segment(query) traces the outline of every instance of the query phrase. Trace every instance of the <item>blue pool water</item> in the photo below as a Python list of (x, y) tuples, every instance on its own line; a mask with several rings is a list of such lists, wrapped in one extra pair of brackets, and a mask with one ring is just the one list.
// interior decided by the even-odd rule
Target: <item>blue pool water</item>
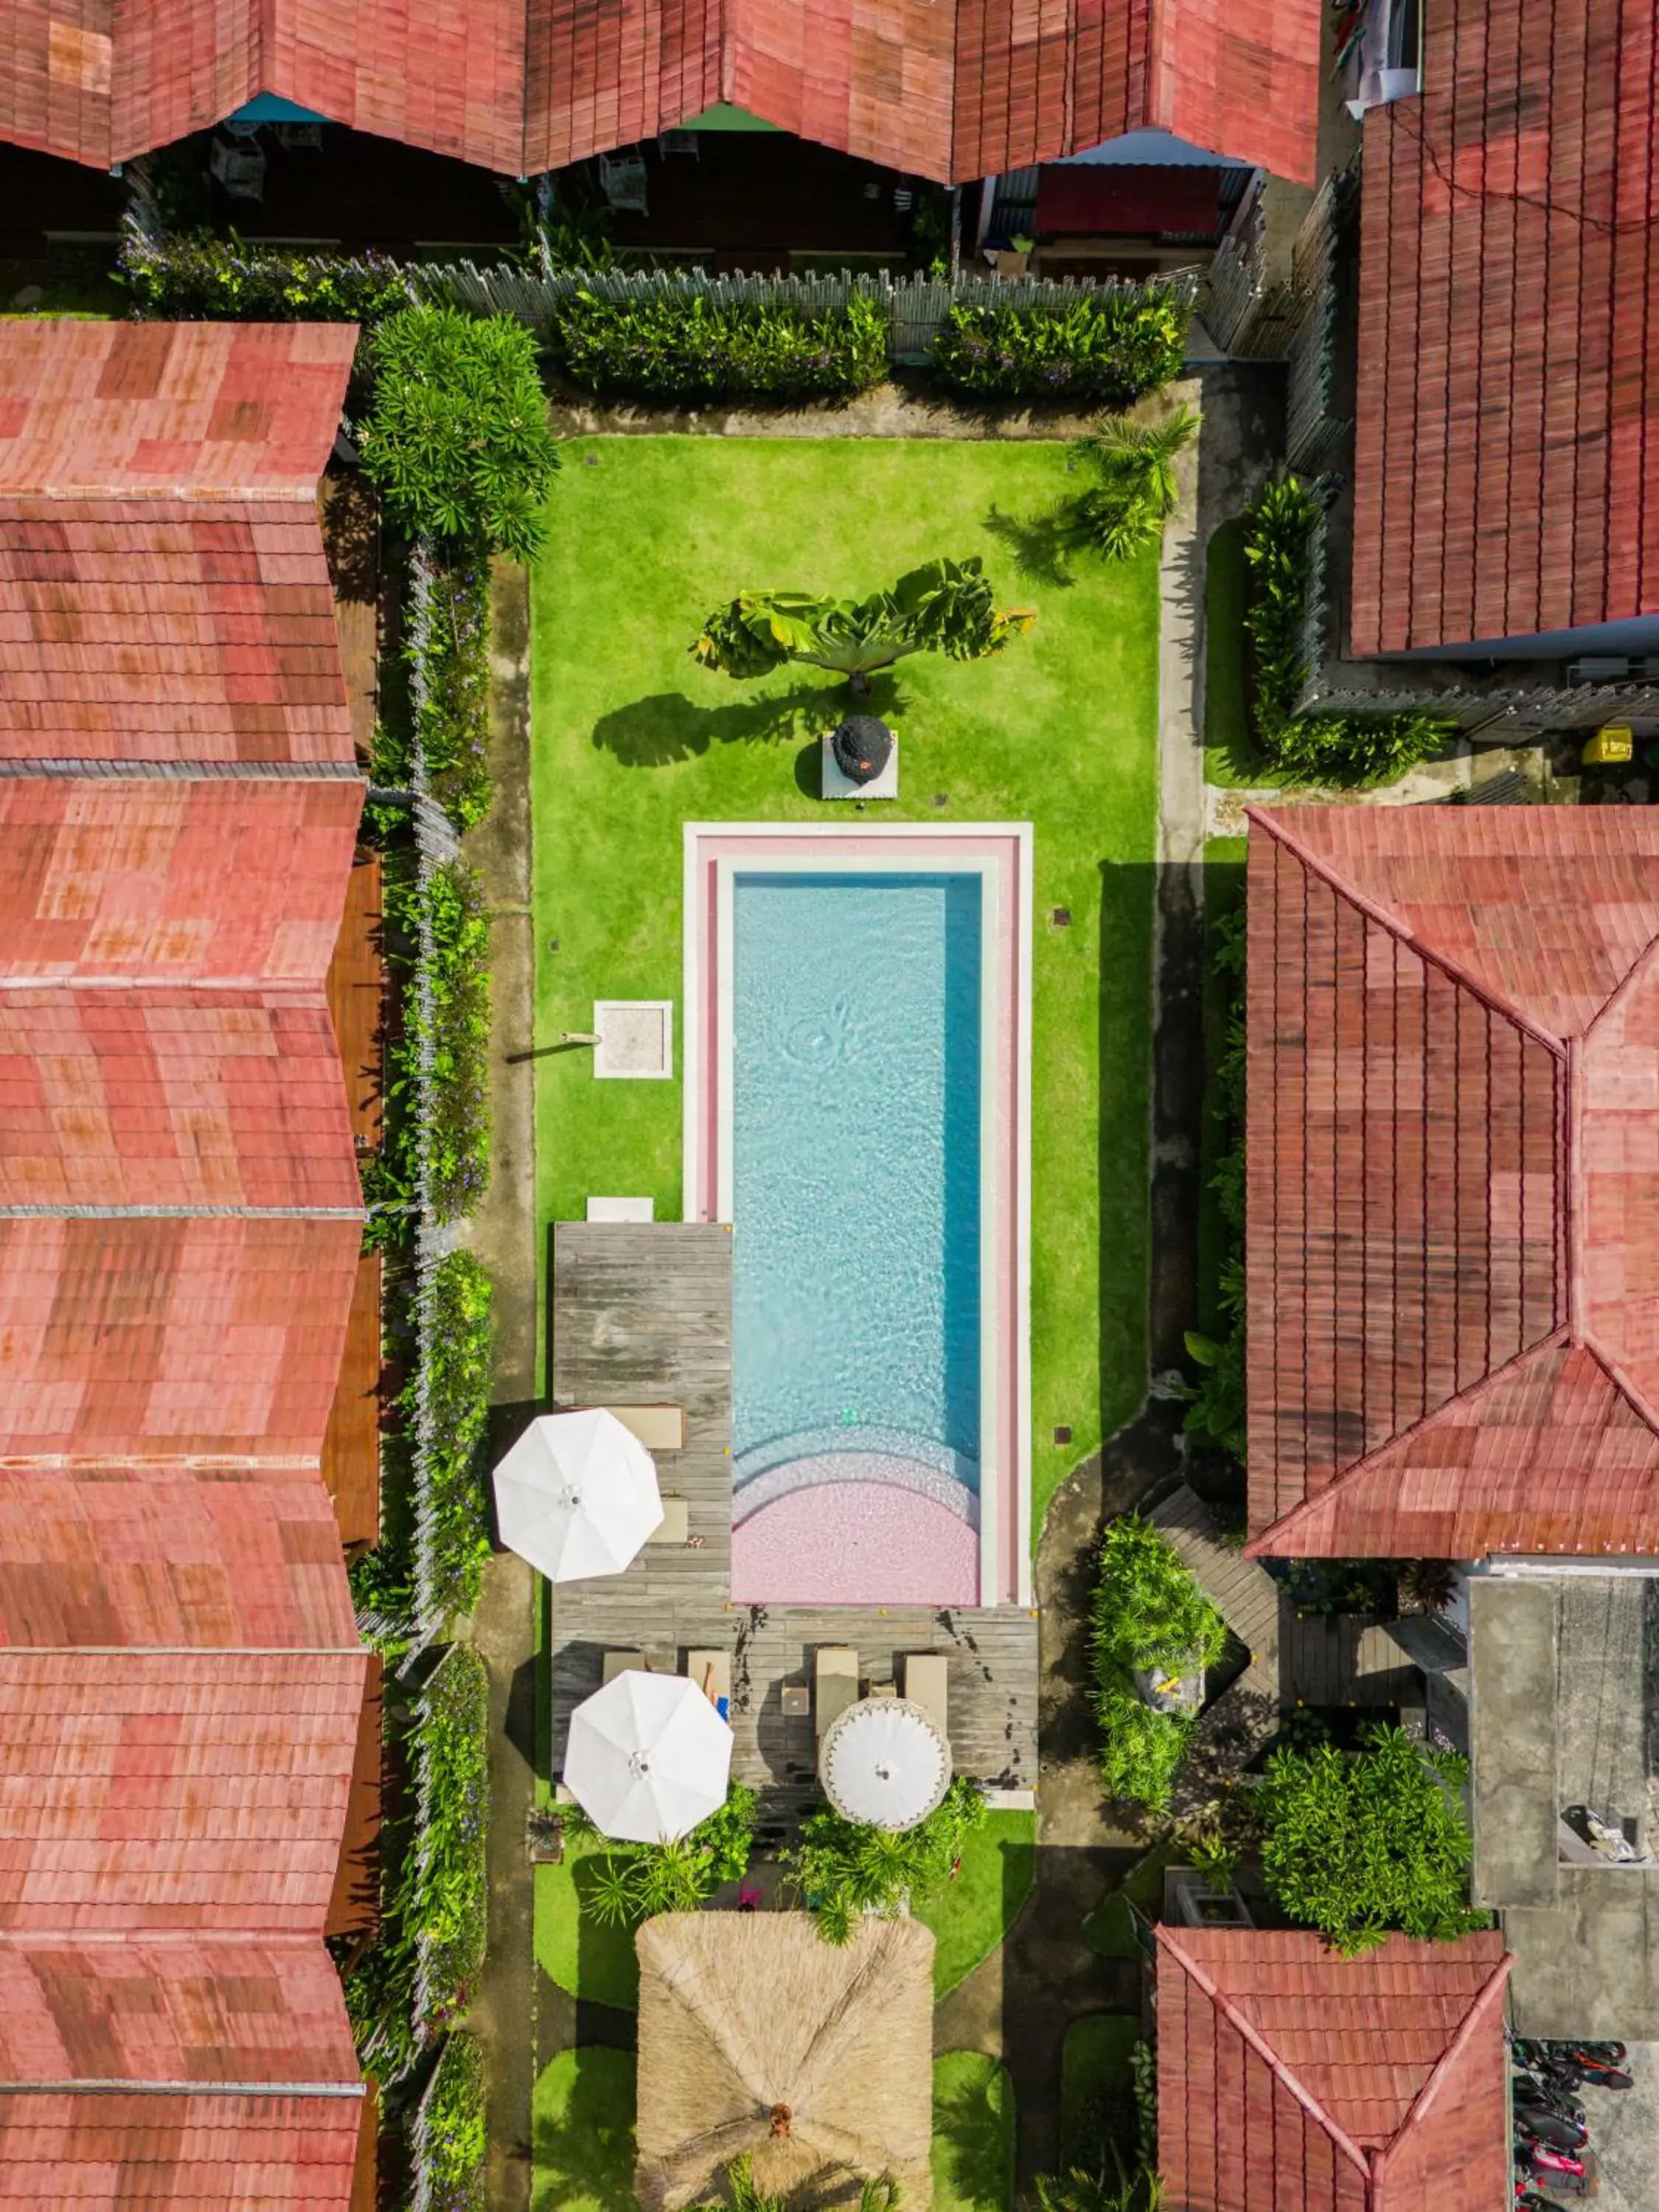
[(806, 1431), (885, 1429), (929, 1440), (974, 1464), (980, 1459), (980, 1206), (981, 884), (978, 875), (737, 874), (733, 886), (734, 1458)]

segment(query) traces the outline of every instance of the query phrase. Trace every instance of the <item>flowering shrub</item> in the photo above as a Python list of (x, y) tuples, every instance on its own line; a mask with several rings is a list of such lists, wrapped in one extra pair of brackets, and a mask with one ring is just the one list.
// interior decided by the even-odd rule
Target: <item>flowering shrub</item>
[(412, 295), (408, 273), (391, 257), (370, 252), (351, 258), (248, 245), (234, 233), (227, 240), (204, 230), (152, 237), (130, 219), (125, 224), (115, 275), (133, 297), (136, 311), (142, 318), (174, 320), (211, 319), (356, 321), (369, 327), (410, 304)]
[(1142, 285), (1120, 283), (1057, 308), (952, 306), (934, 344), (933, 366), (944, 382), (963, 392), (986, 398), (1064, 402), (1073, 406), (1121, 408), (1169, 383), (1183, 367), (1190, 304), (1184, 289), (1156, 282)]
[(487, 2148), (487, 2074), (483, 2047), (473, 2035), (458, 2031), (447, 2039), (416, 2117), (412, 2144), (416, 2176), (415, 2203), (418, 2212), (485, 2212), (484, 2173)]
[(488, 1741), (488, 1673), (481, 1656), (469, 1645), (454, 1644), (438, 1666), (416, 1705), (409, 1741), (417, 1802), (416, 1837), (406, 1862), (396, 1903), (401, 1939), (413, 1943), (416, 1960), (416, 2012), (419, 2027), (428, 2034), (449, 2025), (467, 2008), (483, 1965), (487, 1942)]
[(534, 556), (545, 534), (541, 512), (560, 462), (538, 372), (535, 339), (511, 316), (476, 318), (448, 307), (412, 306), (383, 321), (374, 333), (369, 356), (374, 392), (360, 439), (363, 468), (382, 492), (392, 514), (410, 536), (480, 542), (522, 561)]
[(698, 294), (665, 291), (647, 301), (611, 302), (580, 290), (558, 304), (549, 343), (554, 359), (570, 381), (605, 398), (635, 398), (676, 404), (730, 398), (795, 401), (817, 398), (844, 398), (872, 386), (886, 374), (887, 320), (877, 302), (856, 295), (844, 307), (809, 314), (793, 306), (757, 302), (720, 305)]

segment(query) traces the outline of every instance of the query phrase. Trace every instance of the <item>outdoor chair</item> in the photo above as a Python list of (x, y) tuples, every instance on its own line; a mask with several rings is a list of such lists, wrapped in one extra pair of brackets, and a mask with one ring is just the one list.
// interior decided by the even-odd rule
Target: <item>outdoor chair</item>
[(816, 1735), (820, 1743), (835, 1718), (848, 1706), (859, 1701), (859, 1653), (852, 1647), (819, 1646), (815, 1653), (815, 1681), (814, 1718)]
[(648, 215), (646, 163), (638, 155), (625, 155), (615, 158), (601, 154), (599, 157), (599, 181), (610, 209), (614, 212), (636, 212)]
[(724, 1650), (690, 1650), (687, 1655), (685, 1673), (713, 1702), (722, 1718), (730, 1721), (732, 1673), (731, 1653)]
[(628, 1671), (650, 1671), (645, 1656), (640, 1650), (605, 1650), (603, 1659), (602, 1684), (608, 1684), (618, 1675)]
[(689, 1538), (689, 1504), (685, 1498), (677, 1495), (664, 1495), (661, 1501), (664, 1511), (663, 1521), (647, 1540), (647, 1544), (684, 1547)]
[(948, 1662), (944, 1656), (934, 1654), (912, 1654), (905, 1656), (903, 1671), (903, 1696), (928, 1714), (948, 1742), (949, 1739), (948, 1717)]
[(684, 1409), (680, 1406), (665, 1404), (651, 1406), (613, 1405), (605, 1408), (649, 1451), (678, 1451), (684, 1449)]

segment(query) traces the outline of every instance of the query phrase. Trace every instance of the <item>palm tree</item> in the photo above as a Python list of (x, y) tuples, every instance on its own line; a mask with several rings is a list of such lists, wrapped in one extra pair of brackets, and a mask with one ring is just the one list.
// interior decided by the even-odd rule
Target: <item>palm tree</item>
[(1111, 560), (1128, 559), (1161, 537), (1163, 526), (1176, 502), (1176, 458), (1196, 434), (1200, 418), (1182, 404), (1160, 423), (1151, 424), (1121, 415), (1109, 417), (1091, 434), (1074, 442), (1073, 451), (1094, 470), (1099, 481), (1078, 496), (1073, 510), (1079, 535)]
[[(751, 2157), (746, 2152), (732, 2160), (724, 2170), (726, 2195), (726, 2207), (704, 2207), (701, 2212), (793, 2212), (786, 2197), (765, 2194), (754, 2181)], [(902, 2193), (898, 2183), (885, 2176), (879, 2179), (866, 2179), (861, 2184), (859, 2212), (902, 2212)]]

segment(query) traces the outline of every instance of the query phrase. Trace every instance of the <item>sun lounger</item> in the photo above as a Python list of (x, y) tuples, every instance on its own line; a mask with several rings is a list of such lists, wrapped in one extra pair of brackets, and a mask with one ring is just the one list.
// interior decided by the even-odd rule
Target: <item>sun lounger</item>
[(815, 1655), (815, 1733), (820, 1741), (839, 1713), (859, 1699), (859, 1654), (851, 1647), (820, 1646)]
[(645, 1656), (639, 1651), (622, 1650), (608, 1650), (604, 1654), (602, 1681), (607, 1684), (621, 1674), (629, 1671), (649, 1671)]
[(723, 1650), (691, 1650), (687, 1654), (686, 1674), (710, 1698), (724, 1719), (731, 1720), (731, 1653)]
[(664, 1517), (659, 1527), (647, 1540), (649, 1544), (657, 1545), (685, 1546), (689, 1534), (689, 1504), (683, 1496), (668, 1495), (662, 1498)]
[(906, 1699), (924, 1710), (933, 1718), (941, 1735), (948, 1740), (948, 1662), (944, 1656), (934, 1654), (909, 1654), (904, 1658), (903, 1693)]
[(650, 1451), (679, 1450), (684, 1448), (684, 1409), (677, 1405), (658, 1405), (649, 1406), (613, 1405), (605, 1408)]

